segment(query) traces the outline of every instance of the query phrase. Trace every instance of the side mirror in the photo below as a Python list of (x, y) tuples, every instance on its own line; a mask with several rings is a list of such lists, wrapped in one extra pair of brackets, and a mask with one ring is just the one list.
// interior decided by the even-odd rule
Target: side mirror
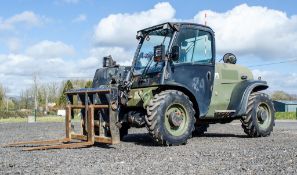
[(140, 31), (138, 33), (137, 31), (136, 39), (138, 40), (144, 37), (143, 33)]
[(178, 61), (179, 57), (180, 49), (180, 47), (176, 45), (177, 46), (172, 46), (171, 53), (171, 59), (174, 61)]
[(159, 45), (158, 45), (154, 47), (154, 60), (155, 62), (159, 62), (165, 59), (165, 45), (161, 45), (163, 44)]

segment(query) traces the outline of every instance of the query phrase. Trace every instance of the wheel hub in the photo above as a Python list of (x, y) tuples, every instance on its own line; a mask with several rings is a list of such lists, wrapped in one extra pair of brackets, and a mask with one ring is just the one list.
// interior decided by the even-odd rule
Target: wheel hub
[(183, 121), (183, 118), (181, 114), (180, 113), (172, 112), (169, 114), (169, 122), (172, 126), (179, 127)]
[(257, 113), (258, 120), (262, 122), (264, 122), (268, 117), (268, 112), (265, 110), (264, 109), (260, 109)]

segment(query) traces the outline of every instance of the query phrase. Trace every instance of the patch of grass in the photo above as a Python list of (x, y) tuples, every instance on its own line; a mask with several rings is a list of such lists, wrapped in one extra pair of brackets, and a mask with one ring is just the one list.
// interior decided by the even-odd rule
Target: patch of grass
[(65, 118), (60, 116), (46, 116), (42, 117), (38, 117), (36, 118), (36, 122), (64, 122), (65, 120)]
[(275, 116), (276, 119), (289, 120), (296, 120), (296, 112), (277, 112), (276, 111)]
[[(52, 115), (48, 115), (50, 116), (37, 117), (36, 120), (38, 122), (64, 122), (65, 118), (65, 117), (58, 116)], [(296, 120), (296, 112), (276, 112), (275, 114), (275, 118), (281, 120)], [(15, 123), (24, 122), (28, 122), (28, 119), (26, 118), (16, 117), (18, 118), (11, 117), (10, 118), (0, 119), (0, 123)], [(81, 119), (77, 116), (75, 116), (73, 121), (75, 122), (79, 122), (80, 120)]]
[(0, 123), (14, 123), (23, 122), (27, 122), (27, 118), (23, 118), (17, 117), (19, 118), (8, 118), (2, 119), (4, 118), (0, 119)]
[[(38, 117), (36, 118), (36, 122), (64, 122), (65, 118), (66, 117), (56, 116), (45, 116), (41, 117)], [(10, 118), (0, 119), (0, 123), (15, 123), (24, 122), (28, 122), (28, 119), (27, 118), (23, 118), (17, 117), (19, 118)], [(73, 122), (80, 121), (80, 118), (77, 116), (76, 115), (73, 121), (75, 121)]]

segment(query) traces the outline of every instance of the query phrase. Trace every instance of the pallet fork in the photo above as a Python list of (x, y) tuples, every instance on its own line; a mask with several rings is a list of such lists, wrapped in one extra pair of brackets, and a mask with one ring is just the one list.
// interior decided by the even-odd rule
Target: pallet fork
[[(11, 143), (13, 144), (4, 145), (4, 147), (9, 147), (29, 145), (36, 145), (38, 146), (22, 149), (25, 151), (41, 150), (54, 149), (67, 149), (88, 147), (93, 146), (95, 142), (109, 144), (116, 144), (120, 142), (120, 135), (119, 130), (120, 124), (118, 124), (118, 89), (115, 87), (111, 87), (109, 88), (88, 88), (68, 91), (66, 94), (67, 96), (68, 105), (66, 107), (65, 127), (66, 135), (65, 139), (46, 140), (34, 141)], [(74, 109), (80, 109), (84, 114), (82, 127), (83, 133), (79, 134), (74, 132), (74, 125), (72, 125), (71, 119), (74, 118)], [(101, 112), (105, 110), (108, 114), (104, 118), (103, 115), (96, 115)], [(74, 140), (78, 140), (81, 142), (71, 142)], [(99, 128), (96, 131), (95, 127)], [(96, 117), (98, 120), (94, 121)]]

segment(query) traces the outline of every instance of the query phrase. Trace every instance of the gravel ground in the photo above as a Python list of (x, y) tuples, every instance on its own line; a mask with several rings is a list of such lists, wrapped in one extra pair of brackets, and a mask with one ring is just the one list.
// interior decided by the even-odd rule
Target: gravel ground
[[(109, 146), (103, 145), (98, 145), (90, 148), (55, 150), (24, 152), (21, 147), (11, 148), (0, 148), (0, 174), (111, 174), (297, 174), (297, 123), (283, 122), (277, 122), (273, 133), (270, 137), (262, 138), (247, 138), (243, 132), (239, 123), (234, 123), (222, 125), (211, 125), (206, 135), (201, 137), (195, 137), (189, 140), (187, 145), (168, 147), (161, 147), (152, 145), (150, 137), (146, 133), (146, 129), (133, 129), (129, 131), (130, 133), (121, 144)], [(22, 123), (12, 123), (10, 124), (0, 124), (0, 139), (3, 144), (18, 141), (37, 139), (60, 138), (64, 137), (64, 123), (36, 123), (32, 124)]]

